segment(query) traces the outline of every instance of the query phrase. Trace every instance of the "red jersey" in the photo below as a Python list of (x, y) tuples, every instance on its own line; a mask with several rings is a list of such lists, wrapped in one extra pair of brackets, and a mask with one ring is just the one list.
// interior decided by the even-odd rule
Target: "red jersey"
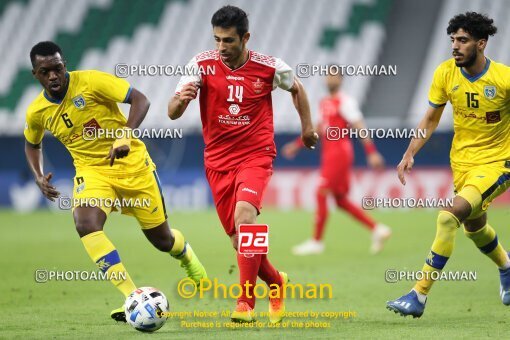
[(183, 76), (177, 86), (176, 94), (180, 93), (183, 86), (188, 83), (195, 82), (200, 86), (199, 101), (205, 148), (204, 155), (206, 167), (218, 171), (226, 171), (237, 167), (245, 161), (262, 156), (276, 157), (276, 149), (274, 141), (273, 113), (271, 92), (277, 87), (288, 90), (294, 85), (294, 74), (291, 68), (280, 59), (251, 51), (245, 64), (234, 70), (225, 65), (221, 59), (217, 50), (203, 52), (195, 56), (188, 64), (187, 68), (196, 70), (198, 74), (191, 76)]
[(329, 166), (336, 167), (340, 164), (350, 164), (353, 160), (353, 147), (352, 142), (348, 136), (342, 137), (341, 132), (349, 127), (349, 125), (362, 119), (362, 115), (357, 103), (354, 99), (341, 92), (333, 96), (324, 97), (320, 102), (320, 132), (322, 144), (321, 162), (321, 166), (325, 167)]

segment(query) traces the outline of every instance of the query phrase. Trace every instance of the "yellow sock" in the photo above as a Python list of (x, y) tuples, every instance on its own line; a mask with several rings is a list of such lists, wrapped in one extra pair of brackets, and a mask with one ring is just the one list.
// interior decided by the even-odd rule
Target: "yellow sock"
[(114, 246), (106, 236), (103, 231), (98, 231), (89, 234), (81, 238), (82, 241), (87, 252), (91, 258), (97, 265), (102, 272), (106, 272), (110, 278), (110, 280), (126, 297), (137, 288), (136, 287), (130, 277), (121, 261), (117, 251)]
[(501, 270), (508, 267), (509, 258), (507, 253), (499, 242), (497, 235), (494, 229), (487, 223), (486, 225), (479, 230), (474, 232), (469, 232), (466, 230), (464, 230), (466, 236), (470, 238), (480, 250), (480, 251), (486, 255), (496, 263)]
[(186, 251), (187, 247), (187, 243), (184, 238), (183, 234), (178, 230), (176, 229), (172, 229), (171, 231), (174, 237), (174, 244), (171, 250), (170, 251), (170, 255), (184, 263), (189, 263), (190, 259), (191, 261), (191, 256), (192, 256), (190, 252)]
[[(453, 251), (457, 229), (460, 225), (459, 220), (454, 215), (449, 212), (441, 210), (439, 213), (437, 220), (437, 229), (435, 238), (428, 256), (422, 270), (423, 272), (442, 271)], [(422, 294), (428, 294), (433, 284), (432, 275), (423, 274), (423, 279), (417, 282), (414, 287), (415, 290)]]

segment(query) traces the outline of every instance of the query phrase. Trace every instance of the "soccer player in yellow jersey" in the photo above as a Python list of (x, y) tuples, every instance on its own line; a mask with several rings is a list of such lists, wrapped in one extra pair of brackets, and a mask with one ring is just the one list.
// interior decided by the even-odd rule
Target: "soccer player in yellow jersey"
[(453, 57), (439, 65), (435, 72), (429, 94), (430, 107), (417, 128), (426, 129), (426, 138), (412, 140), (397, 169), (400, 181), (405, 185), (404, 173), (410, 171), (414, 163), (413, 158), (429, 138), (437, 126), (447, 100), (452, 104), (454, 119), (454, 136), (450, 155), (455, 195), (452, 206), (440, 211), (438, 215), (436, 236), (422, 270), (424, 275), (422, 280), (418, 281), (410, 293), (387, 303), (387, 308), (404, 316), (420, 317), (423, 313), (428, 293), (433, 283), (433, 278), (443, 269), (452, 253), (457, 230), (463, 225), (465, 235), (473, 241), (475, 245), (498, 266), (500, 274), (500, 296), (504, 305), (510, 305), (510, 265), (509, 256), (498, 240), (495, 230), (488, 224), (486, 211), (492, 200), (506, 190), (510, 185), (510, 67), (491, 60), (483, 54), (489, 37), (495, 34), (497, 30), (491, 18), (474, 12), (456, 15), (450, 20), (447, 32), (451, 38), (452, 53)]
[[(93, 70), (68, 72), (61, 49), (53, 42), (46, 41), (35, 44), (30, 53), (34, 77), (41, 83), (43, 90), (27, 109), (25, 132), (25, 153), (36, 181), (45, 197), (53, 201), (61, 195), (50, 182), (52, 173), (43, 174), (42, 142), (44, 131), (48, 130), (65, 145), (73, 158), (76, 171), (73, 193), (73, 213), (76, 229), (88, 254), (124, 296), (128, 296), (136, 287), (126, 271), (117, 251), (103, 231), (103, 226), (112, 208), (111, 202), (126, 202), (119, 208), (123, 214), (134, 216), (138, 221), (147, 239), (158, 249), (178, 259), (190, 278), (198, 284), (201, 278), (207, 278), (204, 268), (181, 233), (175, 229), (170, 230), (158, 177), (153, 163), (143, 142), (130, 136), (129, 129), (138, 128), (148, 111), (150, 104), (145, 95), (130, 86), (128, 82), (106, 73)], [(114, 320), (125, 322), (124, 307), (112, 311), (111, 316)], [(131, 104), (127, 121), (118, 106), (119, 101)], [(102, 133), (97, 132), (110, 130), (111, 134)], [(112, 135), (119, 136), (115, 140)]]

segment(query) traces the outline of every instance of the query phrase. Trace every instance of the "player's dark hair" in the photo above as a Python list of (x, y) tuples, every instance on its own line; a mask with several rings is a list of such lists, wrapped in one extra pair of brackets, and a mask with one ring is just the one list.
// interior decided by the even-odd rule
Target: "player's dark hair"
[(473, 12), (465, 12), (467, 13), (455, 15), (449, 22), (447, 29), (447, 34), (449, 35), (456, 32), (461, 28), (472, 36), (477, 40), (482, 39), (487, 39), (491, 36), (497, 33), (497, 28), (493, 24), (494, 20), (487, 16), (479, 13)]
[(54, 53), (59, 53), (63, 59), (64, 57), (61, 49), (58, 45), (51, 41), (42, 41), (33, 46), (30, 52), (30, 59), (33, 67), (35, 67), (35, 61), (36, 55), (43, 56), (50, 56), (56, 54)]
[(224, 6), (215, 12), (211, 19), (211, 23), (213, 27), (220, 27), (225, 28), (236, 27), (237, 34), (242, 38), (244, 34), (248, 32), (249, 26), (248, 16), (244, 10), (234, 6), (228, 5)]

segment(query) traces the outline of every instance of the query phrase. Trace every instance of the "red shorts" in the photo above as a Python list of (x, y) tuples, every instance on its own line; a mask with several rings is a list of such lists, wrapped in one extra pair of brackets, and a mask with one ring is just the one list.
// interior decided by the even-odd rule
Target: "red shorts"
[(251, 204), (260, 212), (264, 192), (272, 174), (272, 165), (273, 157), (265, 156), (242, 163), (235, 170), (225, 171), (216, 171), (206, 167), (206, 176), (210, 186), (218, 215), (227, 235), (231, 236), (236, 233), (234, 219), (235, 206), (238, 201), (245, 201)]

